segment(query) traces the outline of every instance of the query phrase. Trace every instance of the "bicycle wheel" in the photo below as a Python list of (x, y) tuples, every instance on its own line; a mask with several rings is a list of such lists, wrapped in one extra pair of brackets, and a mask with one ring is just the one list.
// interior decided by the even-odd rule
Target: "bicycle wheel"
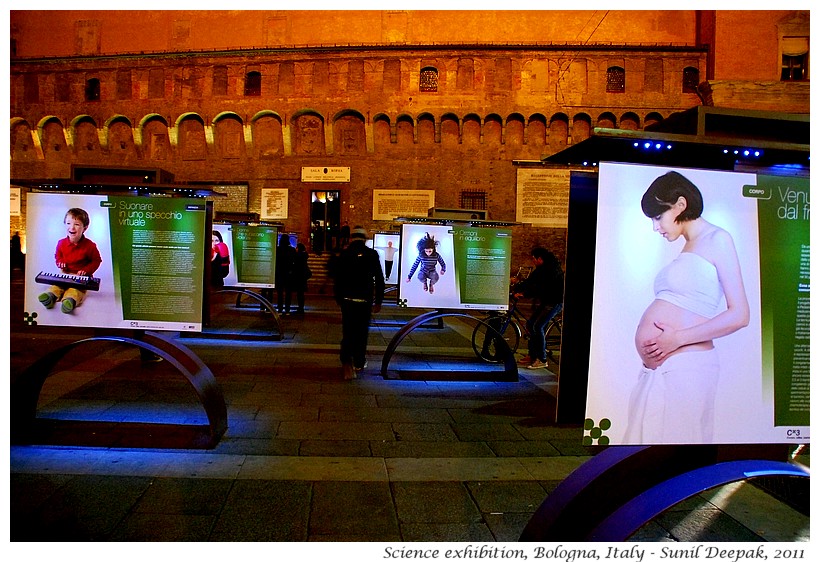
[(513, 321), (504, 329), (505, 316), (494, 316), (485, 319), (484, 323), (478, 323), (472, 334), (472, 346), (477, 356), (487, 362), (500, 362), (504, 360), (503, 347), (498, 343), (499, 337), (505, 341), (512, 353), (517, 350), (520, 340), (520, 328)]
[(560, 317), (555, 317), (549, 324), (545, 334), (546, 348), (547, 356), (558, 362), (560, 358), (562, 331), (562, 323)]

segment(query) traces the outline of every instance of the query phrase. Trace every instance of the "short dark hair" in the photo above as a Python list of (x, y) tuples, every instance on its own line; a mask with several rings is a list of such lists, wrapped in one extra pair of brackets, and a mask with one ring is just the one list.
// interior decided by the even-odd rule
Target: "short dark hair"
[(538, 246), (531, 249), (531, 256), (534, 258), (538, 258), (545, 259), (548, 252), (544, 247)]
[(650, 218), (656, 217), (673, 207), (679, 197), (683, 197), (687, 202), (687, 208), (676, 218), (676, 222), (684, 222), (699, 218), (703, 211), (703, 199), (700, 191), (692, 182), (678, 172), (670, 171), (654, 180), (642, 197), (641, 204), (643, 213)]
[(71, 208), (65, 213), (64, 219), (69, 215), (78, 220), (83, 224), (86, 229), (90, 225), (90, 219), (88, 213), (84, 209), (80, 208)]
[(544, 264), (551, 265), (558, 263), (557, 259), (553, 253), (545, 248), (540, 246), (536, 246), (531, 251), (531, 256), (534, 258), (540, 258)]

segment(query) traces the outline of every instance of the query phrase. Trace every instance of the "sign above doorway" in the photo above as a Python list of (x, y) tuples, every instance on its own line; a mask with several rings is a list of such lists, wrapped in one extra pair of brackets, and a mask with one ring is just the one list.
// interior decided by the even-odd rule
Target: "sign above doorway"
[(301, 182), (350, 182), (350, 167), (302, 167), (301, 178)]

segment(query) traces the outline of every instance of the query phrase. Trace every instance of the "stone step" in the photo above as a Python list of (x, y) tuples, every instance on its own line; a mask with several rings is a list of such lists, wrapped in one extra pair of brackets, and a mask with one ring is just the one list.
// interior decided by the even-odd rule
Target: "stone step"
[(315, 294), (332, 294), (332, 280), (329, 275), (328, 264), (331, 254), (329, 253), (318, 254), (310, 254), (308, 260), (308, 265), (312, 273), (312, 277), (308, 281), (307, 292)]

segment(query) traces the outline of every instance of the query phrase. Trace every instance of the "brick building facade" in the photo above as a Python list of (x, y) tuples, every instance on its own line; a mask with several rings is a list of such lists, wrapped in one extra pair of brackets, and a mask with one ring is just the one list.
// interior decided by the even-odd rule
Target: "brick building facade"
[[(700, 104), (808, 113), (808, 12), (623, 11), (463, 12), (413, 11), (316, 12), (310, 11), (241, 12), (191, 11), (145, 12), (11, 11), (10, 151), (12, 180), (70, 179), (73, 167), (162, 169), (180, 183), (212, 183), (231, 196), (216, 200), (216, 210), (259, 214), (262, 188), (288, 189), (288, 215), (283, 227), (307, 241), (312, 220), (312, 201), (327, 191), (339, 191), (338, 222), (363, 225), (372, 230), (395, 230), (393, 222), (372, 220), (373, 189), (434, 190), (436, 207), (484, 209), (492, 220), (516, 221), (516, 160), (540, 160), (588, 137), (595, 127), (638, 129)], [(563, 257), (565, 229), (524, 225), (515, 227), (514, 264), (524, 261), (531, 245), (544, 244)], [(300, 180), (302, 167), (350, 166), (350, 183), (311, 183)], [(11, 230), (26, 233), (22, 217), (12, 217)]]

